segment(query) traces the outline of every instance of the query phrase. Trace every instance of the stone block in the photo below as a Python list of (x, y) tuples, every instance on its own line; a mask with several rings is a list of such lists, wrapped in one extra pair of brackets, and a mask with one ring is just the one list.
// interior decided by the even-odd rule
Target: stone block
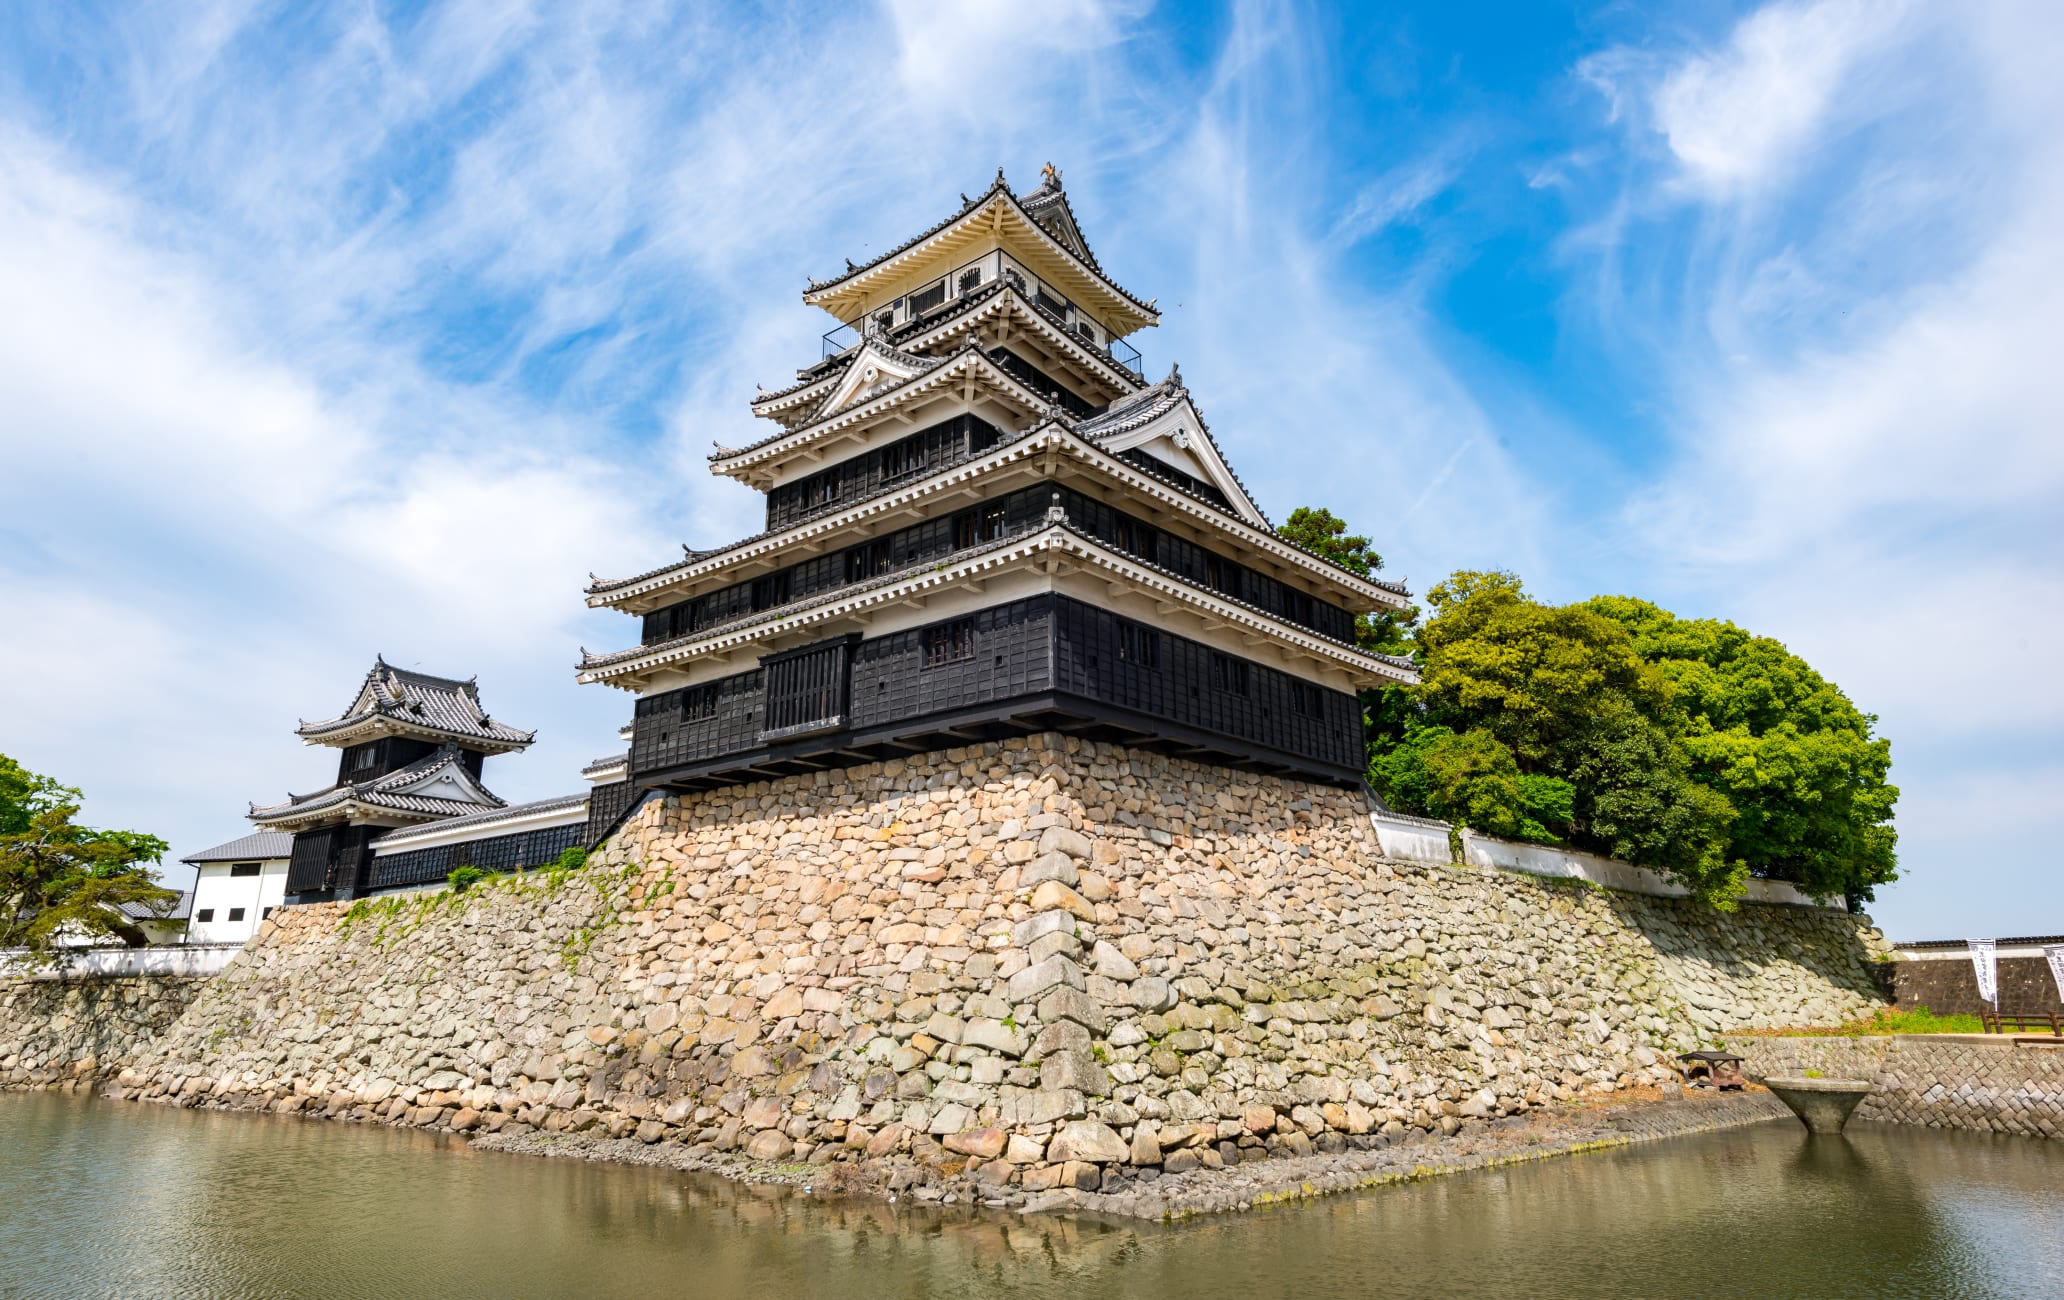
[(1074, 1089), (1091, 1096), (1104, 1096), (1112, 1090), (1109, 1073), (1086, 1051), (1068, 1050), (1046, 1057), (1041, 1063), (1041, 1088), (1047, 1090)]
[(1093, 1038), (1086, 1026), (1069, 1019), (1046, 1020), (1033, 1044), (1032, 1055), (1042, 1059), (1058, 1052), (1069, 1051), (1090, 1052)]
[(1031, 1137), (1013, 1132), (1008, 1139), (1003, 1158), (1010, 1163), (1017, 1165), (1035, 1164), (1044, 1160), (1044, 1145)]
[(1071, 987), (1057, 987), (1038, 1002), (1038, 1015), (1044, 1025), (1068, 1019), (1083, 1026), (1093, 1034), (1100, 1034), (1105, 1030), (1107, 1022), (1103, 1009), (1077, 986)]
[(1039, 913), (1014, 924), (1011, 933), (1011, 942), (1015, 947), (1026, 948), (1041, 935), (1060, 931), (1073, 934), (1078, 924), (1077, 918), (1066, 911), (1053, 911)]
[(931, 1118), (925, 1130), (935, 1136), (958, 1133), (967, 1127), (974, 1113), (967, 1107), (956, 1102), (941, 1107)]
[(1132, 983), (1132, 1001), (1134, 1006), (1146, 1012), (1153, 1013), (1163, 1012), (1176, 1005), (1176, 995), (1167, 980), (1156, 977), (1144, 977)]
[(749, 1129), (767, 1129), (783, 1123), (788, 1117), (790, 1112), (787, 1104), (779, 1098), (761, 1097), (748, 1103), (741, 1117), (743, 1124)]
[(1034, 1000), (1050, 990), (1058, 988), (1080, 990), (1085, 987), (1085, 981), (1077, 965), (1069, 959), (1056, 956), (1026, 968), (1010, 978), (1007, 984), (1008, 996), (1014, 1004)]
[(1091, 956), (1091, 969), (1094, 974), (1123, 983), (1128, 983), (1139, 978), (1140, 972), (1136, 964), (1121, 951), (1119, 947), (1105, 940), (1098, 940), (1094, 945)]
[(1064, 826), (1050, 826), (1042, 830), (1038, 844), (1039, 852), (1043, 854), (1058, 852), (1076, 860), (1087, 860), (1092, 856), (1093, 844), (1089, 837), (1081, 832)]
[(1094, 1120), (1075, 1120), (1064, 1124), (1049, 1143), (1046, 1154), (1048, 1161), (1056, 1163), (1078, 1161), (1094, 1163), (1123, 1163), (1130, 1154), (1129, 1145), (1109, 1126)]
[(1062, 910), (1083, 921), (1094, 923), (1096, 919), (1095, 906), (1075, 890), (1056, 880), (1048, 880), (1034, 889), (1029, 904), (1037, 911)]
[(1049, 852), (1026, 864), (1020, 869), (1018, 884), (1020, 889), (1031, 889), (1050, 880), (1072, 888), (1078, 885), (1081, 876), (1074, 859), (1062, 853)]
[(872, 1160), (880, 1160), (885, 1156), (894, 1156), (910, 1138), (910, 1129), (905, 1129), (900, 1125), (889, 1125), (867, 1140), (867, 1159)]
[(794, 1151), (794, 1143), (780, 1131), (769, 1130), (757, 1134), (746, 1144), (745, 1153), (752, 1159), (771, 1162), (783, 1160)]
[(1199, 1153), (1191, 1149), (1184, 1149), (1169, 1153), (1163, 1162), (1162, 1167), (1164, 1172), (1171, 1175), (1185, 1173), (1200, 1167), (1203, 1162)]
[(1163, 1162), (1162, 1147), (1156, 1126), (1149, 1122), (1137, 1125), (1130, 1143), (1128, 1158), (1130, 1164), (1137, 1166), (1158, 1166)]
[(1006, 1126), (1029, 1127), (1083, 1117), (1088, 1113), (1087, 1100), (1081, 1092), (1070, 1090), (1055, 1091), (1029, 1091), (1006, 1097), (1002, 1105), (1002, 1121)]
[(987, 1127), (961, 1130), (950, 1134), (943, 1139), (942, 1145), (950, 1151), (987, 1160), (996, 1159), (1005, 1149), (1008, 1139), (1003, 1128)]
[(1074, 934), (1062, 931), (1045, 934), (1034, 940), (1027, 950), (1031, 962), (1035, 964), (1057, 956), (1077, 960), (1082, 951), (1081, 941)]
[(963, 1030), (961, 1041), (965, 1046), (987, 1050), (1012, 1058), (1023, 1057), (1029, 1042), (1029, 1036), (1023, 1028), (1006, 1025), (999, 1020), (984, 1017), (968, 1021)]

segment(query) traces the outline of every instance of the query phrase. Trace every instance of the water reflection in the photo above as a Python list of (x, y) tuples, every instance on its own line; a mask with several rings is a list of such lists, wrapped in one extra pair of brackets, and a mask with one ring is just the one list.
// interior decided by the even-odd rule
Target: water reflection
[(1856, 1125), (1847, 1139), (1815, 1139), (1785, 1124), (1517, 1168), (1172, 1229), (1130, 1223), (1012, 1217), (872, 1202), (828, 1202), (667, 1172), (474, 1153), (452, 1139), (411, 1132), (30, 1096), (0, 1097), (0, 1296), (664, 1297), (1074, 1296), (1390, 1295), (2013, 1296), (2064, 1293), (2064, 1166), (2051, 1143)]

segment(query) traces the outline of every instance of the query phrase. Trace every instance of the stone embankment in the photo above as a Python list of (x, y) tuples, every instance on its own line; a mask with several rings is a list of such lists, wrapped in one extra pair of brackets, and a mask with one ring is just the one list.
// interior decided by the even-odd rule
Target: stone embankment
[(135, 977), (110, 979), (17, 979), (0, 982), (0, 1088), (69, 1088), (86, 1086), (125, 1067), (137, 1053), (176, 1021), (207, 981), (193, 978)]
[(1026, 1194), (1379, 1146), (1590, 1094), (1674, 1080), (1669, 1054), (1743, 1027), (1850, 1020), (1878, 1005), (1869, 961), (1881, 941), (1860, 917), (1806, 908), (1745, 906), (1736, 914), (1501, 873), (1418, 866), (1381, 859), (1359, 794), (1043, 736), (693, 796), (649, 799), (583, 871), (529, 874), (457, 895), (284, 909), (184, 1018), (118, 1077), (115, 1095), (482, 1131), (570, 1133), (731, 1151), (764, 1164), (858, 1163), (890, 1180), (957, 1178)]
[(2064, 1045), (2017, 1044), (2011, 1036), (1936, 1035), (1831, 1037), (1728, 1035), (1726, 1046), (1744, 1057), (1744, 1070), (1757, 1079), (1817, 1072), (1821, 1077), (1865, 1080), (1875, 1085), (1853, 1116), (1858, 1120), (1898, 1123), (1938, 1128), (1961, 1128), (2055, 1139), (2064, 1138)]
[[(1457, 1134), (1413, 1132), (1347, 1152), (1272, 1159), (1217, 1171), (1201, 1168), (1168, 1176), (1150, 1168), (1113, 1169), (1098, 1192), (1066, 1188), (1032, 1194), (966, 1180), (961, 1184), (912, 1186), (915, 1199), (942, 1204), (982, 1204), (1036, 1213), (1064, 1209), (1157, 1221), (1247, 1210), (1554, 1157), (1604, 1151), (1670, 1138), (1793, 1119), (1790, 1110), (1767, 1092), (1685, 1093), (1668, 1104), (1642, 1099), (1561, 1108), (1467, 1125)], [(840, 1171), (807, 1165), (767, 1166), (702, 1145), (644, 1144), (632, 1139), (534, 1132), (493, 1134), (475, 1139), (475, 1147), (520, 1154), (666, 1167), (789, 1186), (814, 1193), (850, 1192), (853, 1180), (840, 1178)], [(909, 1170), (882, 1187), (892, 1193), (910, 1186)]]

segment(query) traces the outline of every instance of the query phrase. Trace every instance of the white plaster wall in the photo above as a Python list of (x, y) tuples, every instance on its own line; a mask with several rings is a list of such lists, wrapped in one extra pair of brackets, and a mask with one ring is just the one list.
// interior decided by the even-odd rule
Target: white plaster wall
[(1448, 824), (1428, 819), (1372, 810), (1370, 816), (1384, 857), (1445, 865), (1452, 861)]
[[(267, 909), (278, 906), (283, 900), (288, 863), (285, 858), (260, 862), (260, 874), (255, 877), (232, 877), (232, 863), (206, 863), (199, 866), (186, 942), (195, 944), (224, 943), (242, 944), (255, 933)], [(237, 908), (245, 909), (243, 917), (235, 921), (229, 920), (230, 911)], [(200, 920), (203, 910), (213, 913), (209, 921)]]
[(211, 976), (220, 972), (244, 950), (237, 944), (203, 944), (134, 948), (84, 948), (74, 951), (58, 968), (24, 964), (18, 952), (0, 952), (0, 977), (39, 979), (77, 979), (82, 977), (187, 976)]
[[(1578, 879), (1615, 889), (1663, 897), (1682, 897), (1690, 893), (1685, 887), (1649, 869), (1571, 849), (1511, 842), (1479, 834), (1465, 828), (1460, 833), (1465, 863), (1479, 867), (1511, 870), (1542, 876)], [(1842, 898), (1814, 899), (1786, 881), (1751, 879), (1744, 897), (1751, 902), (1823, 907), (1845, 912), (1847, 906)]]

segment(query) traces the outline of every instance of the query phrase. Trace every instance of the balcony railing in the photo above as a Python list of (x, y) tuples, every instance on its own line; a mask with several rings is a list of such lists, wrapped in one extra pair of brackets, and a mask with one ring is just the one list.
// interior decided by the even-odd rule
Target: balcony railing
[(1144, 383), (1142, 355), (1124, 340), (1113, 337), (1107, 327), (1010, 256), (998, 249), (958, 268), (913, 292), (824, 333), (821, 359), (829, 360), (858, 345), (868, 331), (890, 339), (912, 332), (966, 296), (1001, 279), (1010, 284), (1056, 326), (1085, 347), (1104, 356)]

